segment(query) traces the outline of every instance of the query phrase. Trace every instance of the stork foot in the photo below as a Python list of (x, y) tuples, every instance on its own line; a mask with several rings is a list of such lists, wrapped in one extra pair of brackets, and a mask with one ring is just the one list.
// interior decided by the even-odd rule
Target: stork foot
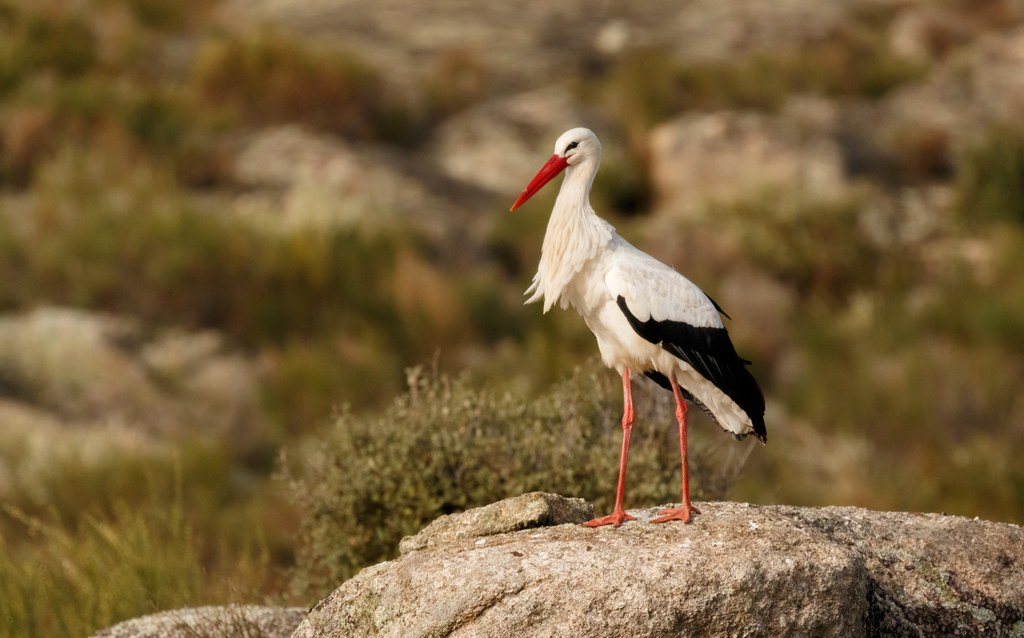
[(680, 507), (663, 509), (658, 512), (661, 516), (651, 521), (653, 523), (662, 523), (675, 520), (681, 521), (684, 523), (690, 523), (692, 518), (692, 514), (700, 514), (699, 510), (691, 505), (685, 505)]
[(607, 516), (593, 519), (581, 525), (593, 528), (607, 525), (611, 525), (618, 527), (625, 521), (636, 520), (633, 516), (627, 514), (622, 510), (617, 510)]

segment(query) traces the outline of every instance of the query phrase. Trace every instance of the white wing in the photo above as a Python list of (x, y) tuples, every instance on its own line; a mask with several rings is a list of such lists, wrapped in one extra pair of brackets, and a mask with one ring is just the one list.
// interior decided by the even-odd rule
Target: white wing
[(617, 236), (612, 246), (611, 265), (605, 276), (605, 283), (613, 298), (623, 297), (628, 307), (639, 320), (672, 321), (683, 322), (695, 327), (721, 328), (723, 324), (716, 305), (702, 290), (678, 272), (632, 246)]

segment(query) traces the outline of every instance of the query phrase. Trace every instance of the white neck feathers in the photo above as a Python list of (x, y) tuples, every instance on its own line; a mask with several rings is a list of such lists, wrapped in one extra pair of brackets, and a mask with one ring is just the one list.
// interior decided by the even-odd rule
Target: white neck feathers
[[(584, 161), (567, 169), (549, 221), (543, 243), (541, 259), (531, 285), (525, 293), (531, 295), (525, 303), (532, 303), (544, 298), (544, 312), (548, 311), (561, 296), (573, 279), (589, 261), (595, 258), (613, 237), (614, 227), (596, 215), (589, 202), (589, 194), (597, 168), (596, 161)], [(562, 307), (568, 302), (563, 298)]]

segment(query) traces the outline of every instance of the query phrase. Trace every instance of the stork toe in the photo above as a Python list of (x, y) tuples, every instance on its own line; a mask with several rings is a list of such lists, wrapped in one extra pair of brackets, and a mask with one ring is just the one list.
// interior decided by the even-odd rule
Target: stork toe
[(685, 505), (677, 508), (666, 508), (658, 512), (661, 516), (652, 520), (651, 523), (662, 523), (670, 521), (677, 520), (687, 523), (691, 522), (693, 514), (700, 514), (700, 510), (690, 505)]
[(624, 511), (618, 510), (607, 516), (596, 518), (582, 524), (582, 526), (594, 528), (608, 525), (612, 525), (615, 527), (619, 527), (624, 521), (636, 520), (633, 516), (625, 513)]

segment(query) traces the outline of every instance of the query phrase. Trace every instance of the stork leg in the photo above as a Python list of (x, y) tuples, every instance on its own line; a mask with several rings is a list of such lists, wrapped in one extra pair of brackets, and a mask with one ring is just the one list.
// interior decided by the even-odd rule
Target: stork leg
[(674, 377), (670, 376), (671, 385), (676, 402), (676, 416), (679, 428), (682, 481), (682, 502), (680, 508), (670, 508), (659, 511), (660, 517), (652, 520), (652, 523), (661, 523), (673, 520), (679, 520), (685, 523), (689, 523), (693, 514), (700, 514), (699, 510), (692, 506), (690, 499), (687, 454), (687, 407), (678, 384)]
[(633, 516), (626, 514), (623, 508), (627, 460), (631, 434), (634, 418), (634, 412), (631, 388), (630, 369), (624, 368), (622, 372), (624, 410), (622, 420), (623, 437), (620, 458), (619, 472), (615, 503), (612, 514), (604, 517), (593, 519), (583, 525), (590, 527), (597, 527), (611, 524), (618, 528), (623, 521), (634, 520)]

